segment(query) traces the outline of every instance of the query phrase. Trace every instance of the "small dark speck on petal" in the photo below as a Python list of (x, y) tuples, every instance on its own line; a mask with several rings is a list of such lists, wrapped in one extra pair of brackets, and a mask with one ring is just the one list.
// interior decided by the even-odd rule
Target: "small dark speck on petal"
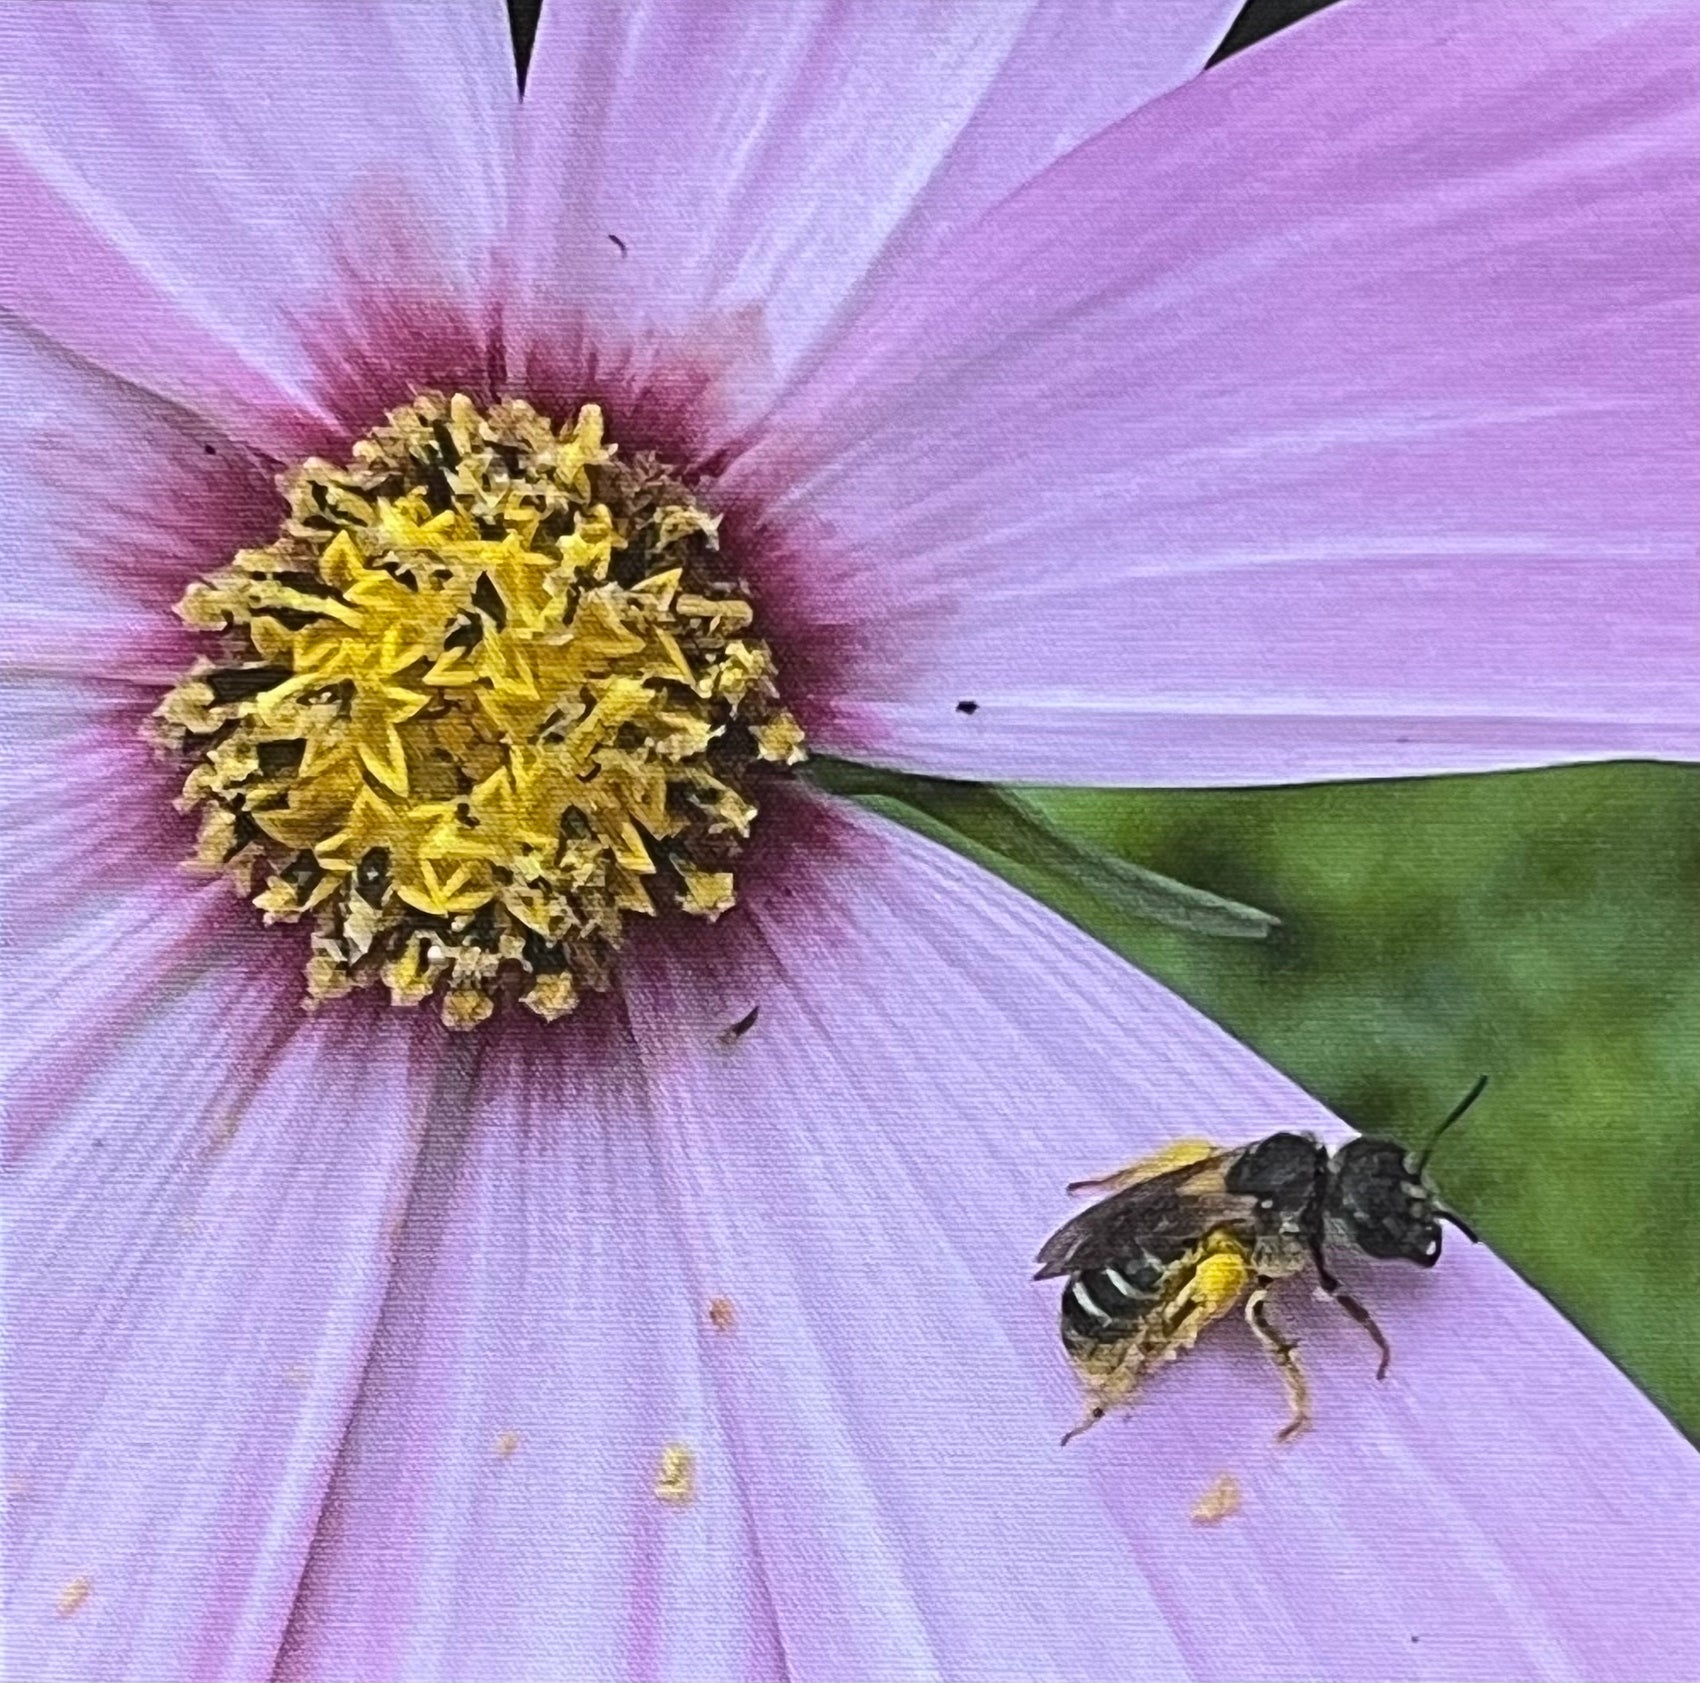
[(205, 454), (211, 456), (216, 456), (219, 452), (214, 444), (207, 442), (202, 447)]
[(759, 1004), (753, 1007), (743, 1016), (723, 1031), (720, 1037), (723, 1044), (729, 1046), (733, 1045), (754, 1027), (759, 1016), (760, 1009)]
[(618, 249), (622, 257), (626, 256), (628, 252), (627, 243), (617, 235), (610, 232), (606, 236)]
[(963, 699), (956, 702), (956, 712), (966, 715), (974, 715), (978, 710), (980, 704), (970, 699)]

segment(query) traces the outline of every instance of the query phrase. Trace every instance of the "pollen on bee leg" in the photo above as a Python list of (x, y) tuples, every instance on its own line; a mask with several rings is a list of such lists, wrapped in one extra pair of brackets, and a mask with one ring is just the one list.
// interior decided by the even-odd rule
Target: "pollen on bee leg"
[(1218, 1318), (1234, 1306), (1254, 1277), (1244, 1248), (1232, 1239), (1217, 1240), (1218, 1248), (1208, 1250), (1199, 1260), (1186, 1294), (1193, 1318), (1204, 1324)]
[(1164, 1309), (1162, 1317), (1141, 1340), (1140, 1357), (1146, 1369), (1174, 1360), (1194, 1347), (1207, 1328), (1230, 1312), (1257, 1280), (1249, 1254), (1239, 1240), (1224, 1232), (1211, 1235), (1192, 1257), (1192, 1271)]
[(311, 1008), (376, 983), (402, 1008), (433, 1000), (449, 1026), (466, 1030), (489, 1018), (504, 995), (553, 1020), (608, 983), (630, 919), (682, 910), (712, 923), (737, 901), (733, 867), (750, 835), (760, 782), (804, 758), (803, 730), (779, 701), (776, 666), (744, 587), (719, 559), (719, 521), (672, 470), (649, 455), (622, 456), (592, 402), (558, 425), (518, 398), (482, 407), (464, 395), (423, 392), (353, 444), (343, 465), (311, 457), (280, 480), (287, 508), (277, 538), (188, 587), (178, 611), (208, 649), (156, 709), (150, 734), (185, 770), (179, 807), (201, 817), (193, 867), (228, 876), (271, 922), (307, 926), (306, 1005)]

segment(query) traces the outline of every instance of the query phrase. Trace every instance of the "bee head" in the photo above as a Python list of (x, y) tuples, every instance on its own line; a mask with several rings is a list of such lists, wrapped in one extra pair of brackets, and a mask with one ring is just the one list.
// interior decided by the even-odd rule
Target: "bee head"
[(1486, 1087), (1488, 1078), (1483, 1074), (1433, 1132), (1420, 1154), (1410, 1154), (1395, 1141), (1361, 1136), (1342, 1147), (1330, 1162), (1324, 1217), (1335, 1238), (1379, 1259), (1401, 1258), (1431, 1267), (1440, 1257), (1442, 1244), (1441, 1221), (1450, 1222), (1475, 1243), (1477, 1236), (1457, 1214), (1441, 1204), (1426, 1174), (1428, 1160), (1442, 1136), (1470, 1110)]
[(1434, 1265), (1441, 1253), (1441, 1209), (1415, 1157), (1393, 1140), (1359, 1137), (1342, 1146), (1331, 1162), (1325, 1217), (1338, 1240), (1378, 1259), (1402, 1258), (1426, 1267)]

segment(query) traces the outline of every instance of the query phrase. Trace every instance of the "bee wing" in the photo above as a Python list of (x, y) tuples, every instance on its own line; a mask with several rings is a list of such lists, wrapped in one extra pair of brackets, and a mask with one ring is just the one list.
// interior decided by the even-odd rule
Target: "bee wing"
[(1243, 1148), (1213, 1155), (1137, 1183), (1094, 1204), (1053, 1233), (1038, 1254), (1037, 1280), (1116, 1264), (1147, 1251), (1181, 1248), (1222, 1226), (1251, 1219), (1256, 1211), (1255, 1199), (1226, 1192), (1225, 1171), (1243, 1152)]

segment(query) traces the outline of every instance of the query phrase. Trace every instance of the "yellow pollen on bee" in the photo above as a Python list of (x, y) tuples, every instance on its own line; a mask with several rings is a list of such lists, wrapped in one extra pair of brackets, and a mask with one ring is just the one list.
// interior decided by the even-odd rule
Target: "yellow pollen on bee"
[(1146, 1323), (1128, 1337), (1103, 1346), (1095, 1345), (1072, 1357), (1092, 1399), (1092, 1409), (1081, 1431), (1109, 1410), (1127, 1402), (1154, 1370), (1192, 1350), (1205, 1331), (1237, 1306), (1258, 1280), (1247, 1246), (1224, 1229), (1209, 1235), (1178, 1269), (1181, 1283)]
[(1236, 1245), (1202, 1256), (1184, 1294), (1190, 1313), (1202, 1324), (1219, 1318), (1233, 1308), (1255, 1277), (1245, 1252)]
[(310, 925), (305, 977), (309, 1005), (378, 983), (400, 1007), (433, 1000), (449, 1026), (465, 1029), (489, 1018), (504, 990), (548, 1020), (570, 1013), (586, 991), (605, 987), (626, 920), (670, 905), (712, 921), (736, 904), (733, 864), (757, 813), (751, 773), (804, 758), (803, 731), (778, 701), (774, 662), (741, 589), (716, 570), (720, 523), (662, 463), (620, 456), (594, 403), (560, 426), (517, 399), (481, 408), (465, 396), (425, 392), (354, 444), (346, 466), (309, 458), (280, 481), (289, 509), (277, 539), (190, 586), (177, 610), (214, 648), (168, 695), (154, 717), (154, 739), (187, 768), (179, 808), (200, 814), (194, 868), (231, 877), (270, 921)]
[(695, 1494), (695, 1455), (688, 1445), (672, 1444), (665, 1447), (662, 1453), (659, 1470), (653, 1487), (656, 1498), (669, 1504), (682, 1505), (691, 1502)]

